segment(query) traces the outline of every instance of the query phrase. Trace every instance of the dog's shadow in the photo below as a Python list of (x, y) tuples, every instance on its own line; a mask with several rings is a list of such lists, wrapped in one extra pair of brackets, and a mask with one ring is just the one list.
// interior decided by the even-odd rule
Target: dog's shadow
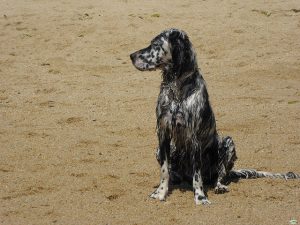
[[(178, 190), (183, 193), (188, 192), (193, 192), (194, 190), (193, 191), (192, 181), (183, 181), (181, 182), (170, 182), (169, 188), (168, 195), (171, 195), (174, 190)], [(224, 184), (228, 186), (231, 182), (236, 183), (240, 180), (237, 178), (228, 178), (224, 180)], [(204, 184), (204, 192), (207, 197), (207, 191), (214, 189), (214, 184), (213, 186), (210, 182), (209, 184)], [(159, 185), (156, 185), (152, 188), (156, 188), (155, 189), (159, 187)]]
[[(188, 192), (193, 192), (193, 187), (191, 183), (184, 181), (180, 183), (172, 183), (169, 185), (168, 194), (169, 195), (171, 195), (174, 190), (178, 190), (183, 193)], [(208, 189), (209, 189), (208, 187), (204, 186), (204, 193), (206, 194)], [(156, 188), (155, 189), (159, 187), (159, 185), (156, 185), (152, 188)]]
[(172, 184), (170, 185), (169, 190), (169, 194), (171, 194), (174, 190), (178, 190), (183, 193), (189, 191), (193, 191), (193, 188), (191, 184), (187, 182), (181, 182), (183, 183)]

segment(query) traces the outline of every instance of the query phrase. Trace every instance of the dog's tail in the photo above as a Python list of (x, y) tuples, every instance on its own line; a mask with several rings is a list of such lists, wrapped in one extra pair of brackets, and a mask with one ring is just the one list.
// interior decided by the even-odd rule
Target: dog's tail
[(252, 169), (241, 169), (239, 170), (231, 170), (228, 175), (229, 179), (233, 180), (244, 179), (248, 179), (267, 178), (278, 178), (287, 180), (290, 179), (300, 179), (300, 175), (293, 172), (283, 173), (272, 173), (263, 171), (259, 171)]

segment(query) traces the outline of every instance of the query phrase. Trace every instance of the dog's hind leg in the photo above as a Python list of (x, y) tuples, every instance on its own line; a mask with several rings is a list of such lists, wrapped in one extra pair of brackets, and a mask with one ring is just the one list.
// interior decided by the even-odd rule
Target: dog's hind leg
[(229, 191), (228, 187), (222, 183), (224, 179), (229, 173), (232, 169), (234, 165), (235, 160), (237, 159), (234, 142), (233, 141), (231, 137), (228, 136), (223, 138), (223, 139), (219, 141), (218, 156), (218, 161), (219, 161), (217, 170), (218, 172), (218, 177), (215, 186), (215, 193), (220, 194), (220, 193), (224, 193)]

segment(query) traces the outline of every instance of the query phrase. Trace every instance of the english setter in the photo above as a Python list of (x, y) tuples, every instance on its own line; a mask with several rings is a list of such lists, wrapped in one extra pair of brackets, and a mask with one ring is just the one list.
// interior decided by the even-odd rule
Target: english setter
[(133, 64), (138, 70), (145, 71), (154, 70), (158, 69), (162, 70), (162, 81), (158, 98), (156, 110), (157, 122), (157, 132), (159, 144), (156, 155), (159, 163), (161, 167), (160, 172), (160, 183), (158, 187), (149, 197), (161, 200), (165, 200), (168, 193), (169, 183), (179, 183), (184, 180), (192, 183), (194, 194), (194, 199), (196, 204), (211, 204), (206, 196), (203, 185), (213, 185), (216, 193), (223, 193), (229, 191), (225, 183), (232, 178), (250, 178), (267, 177), (298, 178), (300, 176), (291, 172), (286, 174), (275, 174), (253, 170), (232, 170), (234, 163), (237, 158), (234, 143), (231, 137), (227, 136), (222, 138), (217, 134), (215, 117), (210, 102), (205, 82), (198, 68), (196, 54), (188, 37), (185, 32), (177, 29), (170, 29), (164, 31), (152, 40), (150, 46), (133, 53), (130, 56)]

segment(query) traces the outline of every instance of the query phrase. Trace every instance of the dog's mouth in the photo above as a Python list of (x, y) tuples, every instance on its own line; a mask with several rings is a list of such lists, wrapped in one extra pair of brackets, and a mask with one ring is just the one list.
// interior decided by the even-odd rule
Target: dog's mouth
[(155, 65), (144, 62), (143, 59), (142, 59), (135, 53), (134, 53), (130, 55), (131, 60), (133, 65), (134, 65), (134, 67), (140, 71), (154, 71), (158, 68), (160, 68), (160, 65), (157, 66)]
[(133, 64), (137, 70), (138, 69), (140, 71), (156, 71), (157, 68), (151, 68), (137, 67), (137, 66)]
[(154, 71), (158, 68), (156, 66), (150, 65), (143, 62), (139, 59), (135, 60), (132, 60), (132, 63), (135, 67), (137, 69), (140, 71)]

